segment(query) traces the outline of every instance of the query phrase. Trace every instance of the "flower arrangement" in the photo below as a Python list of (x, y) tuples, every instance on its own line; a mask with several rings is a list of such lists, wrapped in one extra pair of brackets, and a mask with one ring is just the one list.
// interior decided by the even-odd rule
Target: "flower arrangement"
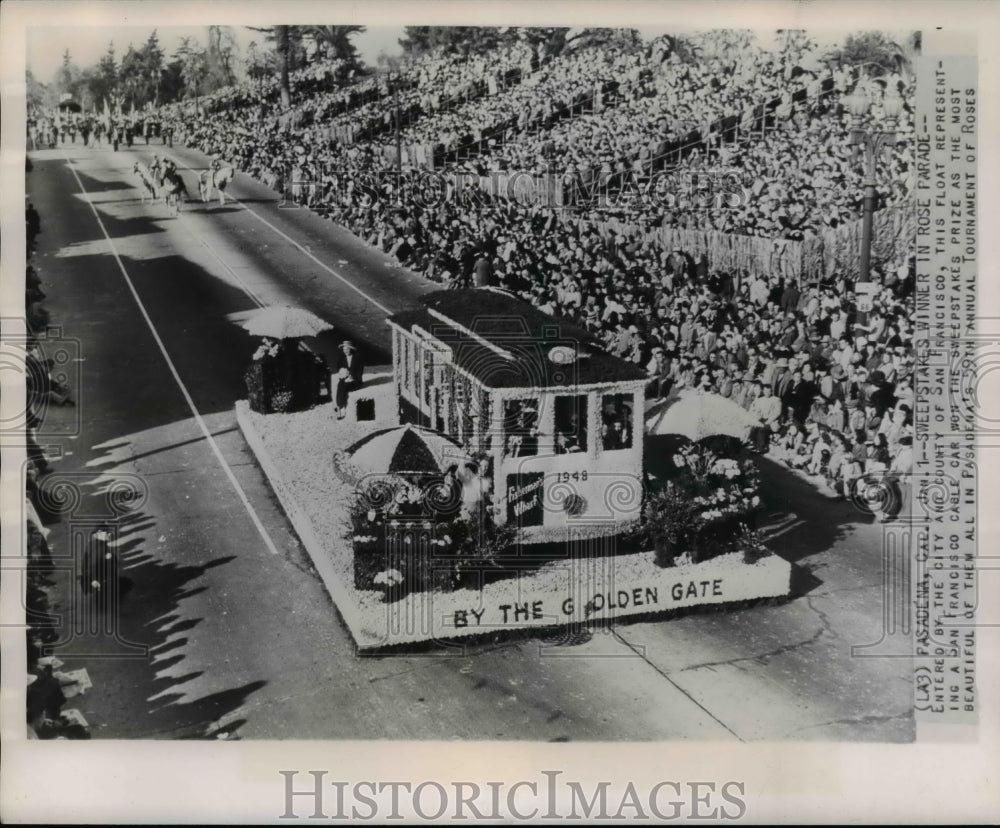
[[(483, 502), (471, 513), (445, 516), (426, 505), (427, 489), (401, 476), (381, 479), (358, 493), (349, 511), (349, 528), (346, 537), (353, 544), (355, 585), (359, 589), (382, 588), (394, 596), (402, 595), (404, 583), (407, 589), (453, 589), (475, 572), (495, 571), (502, 567), (498, 560), (511, 554), (516, 542), (516, 530), (511, 526), (494, 524), (488, 503)], [(394, 584), (387, 584), (385, 572), (400, 571), (403, 580)]]
[(259, 361), (265, 358), (274, 358), (279, 355), (281, 348), (281, 343), (277, 341), (273, 341), (265, 338), (261, 345), (257, 349), (252, 356), (253, 361)]
[(758, 493), (759, 479), (756, 468), (750, 460), (722, 458), (703, 446), (692, 444), (681, 449), (672, 458), (678, 473), (648, 497), (645, 504), (641, 531), (646, 542), (653, 544), (659, 564), (671, 566), (682, 552), (690, 552), (694, 558), (703, 560), (728, 551), (746, 535), (761, 504)]

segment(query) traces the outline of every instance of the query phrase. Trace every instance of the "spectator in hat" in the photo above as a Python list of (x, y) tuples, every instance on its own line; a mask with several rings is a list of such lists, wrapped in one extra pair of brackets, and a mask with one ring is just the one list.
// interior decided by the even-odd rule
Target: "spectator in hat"
[(759, 382), (760, 394), (750, 405), (750, 414), (757, 419), (759, 425), (752, 427), (750, 433), (750, 440), (754, 450), (758, 453), (762, 454), (767, 452), (772, 434), (777, 431), (781, 416), (782, 409), (780, 400), (773, 395), (767, 382)]
[(803, 379), (799, 370), (790, 368), (780, 376), (775, 385), (775, 392), (782, 405), (783, 415), (788, 415), (796, 400), (794, 392)]
[(895, 398), (890, 384), (886, 382), (884, 374), (879, 370), (875, 370), (868, 376), (868, 399), (875, 408), (879, 416), (883, 414), (895, 404)]
[(663, 346), (657, 345), (652, 348), (651, 358), (645, 367), (651, 381), (647, 386), (647, 397), (658, 399), (664, 398), (669, 394), (673, 381), (671, 372), (672, 366)]
[(335, 365), (338, 380), (335, 399), (336, 411), (338, 419), (343, 419), (346, 415), (346, 406), (349, 392), (361, 386), (363, 382), (364, 362), (355, 345), (349, 340), (345, 340), (339, 347)]
[(790, 281), (784, 288), (781, 295), (780, 304), (781, 310), (787, 314), (794, 313), (797, 309), (801, 294), (797, 284)]

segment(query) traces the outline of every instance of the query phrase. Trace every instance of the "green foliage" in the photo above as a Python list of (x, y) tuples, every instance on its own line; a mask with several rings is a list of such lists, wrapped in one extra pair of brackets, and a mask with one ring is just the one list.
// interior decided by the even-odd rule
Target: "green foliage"
[(77, 87), (81, 78), (81, 70), (72, 62), (69, 50), (66, 49), (63, 56), (63, 60), (61, 65), (57, 71), (53, 82), (57, 98), (60, 94), (68, 93), (76, 96), (78, 92)]
[(27, 109), (29, 113), (39, 109), (47, 109), (55, 106), (58, 100), (53, 87), (41, 83), (28, 68), (26, 72), (26, 99)]
[(636, 29), (614, 28), (587, 28), (567, 41), (566, 47), (576, 50), (600, 47), (605, 48), (612, 46), (635, 52), (644, 49), (642, 38)]
[(448, 53), (469, 54), (481, 54), (497, 47), (500, 42), (500, 29), (496, 27), (450, 26), (409, 26), (404, 28), (405, 36), (398, 41), (406, 54), (417, 55), (440, 48)]
[(496, 49), (522, 41), (534, 46), (541, 46), (544, 52), (553, 56), (559, 54), (565, 46), (568, 27), (493, 27), (459, 26), (405, 26), (405, 36), (398, 40), (406, 55), (416, 56), (439, 48), (450, 54), (469, 55), (482, 55)]
[(870, 31), (849, 35), (837, 56), (843, 64), (854, 66), (864, 66), (871, 76), (878, 77), (888, 73), (900, 71), (906, 61), (903, 48), (880, 31)]
[[(407, 589), (450, 589), (468, 583), (476, 583), (475, 577), (483, 573), (498, 572), (515, 554), (518, 530), (511, 524), (497, 525), (487, 504), (470, 515), (460, 514), (448, 520), (433, 520), (433, 510), (424, 505), (422, 497), (428, 490), (416, 488), (402, 477), (377, 480), (364, 491), (359, 491), (349, 508), (347, 541), (353, 545), (355, 584), (360, 589), (372, 589), (378, 574), (394, 570), (400, 574)], [(406, 527), (418, 526), (425, 521), (423, 530), (430, 543), (423, 549), (401, 545), (395, 533), (407, 531)]]
[(184, 85), (184, 98), (196, 98), (206, 91), (203, 84), (208, 71), (207, 55), (196, 39), (189, 37), (184, 37), (175, 55), (181, 65), (181, 75)]
[(703, 446), (693, 445), (681, 450), (673, 459), (678, 473), (658, 489), (648, 494), (643, 509), (643, 521), (638, 533), (641, 541), (648, 546), (658, 547), (666, 543), (682, 551), (691, 551), (697, 559), (702, 560), (745, 548), (748, 528), (760, 504), (757, 492), (759, 484), (758, 473), (751, 460), (726, 460)]
[(352, 36), (366, 31), (366, 27), (358, 25), (345, 25), (343, 26), (307, 26), (305, 34), (315, 46), (315, 57), (330, 60), (336, 59), (345, 61), (353, 68), (358, 68), (360, 63), (356, 46), (350, 41)]

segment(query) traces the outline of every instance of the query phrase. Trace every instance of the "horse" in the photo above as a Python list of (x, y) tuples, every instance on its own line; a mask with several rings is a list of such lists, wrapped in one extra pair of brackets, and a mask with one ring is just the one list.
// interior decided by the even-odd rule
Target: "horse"
[(225, 189), (229, 182), (234, 178), (235, 172), (234, 167), (226, 165), (214, 170), (211, 178), (212, 184), (219, 193), (219, 202), (221, 206), (225, 203)]
[(189, 195), (182, 177), (176, 170), (169, 170), (165, 172), (163, 181), (164, 197), (171, 214), (175, 216), (179, 214), (180, 198), (182, 194), (187, 198)]
[(145, 204), (147, 193), (151, 202), (155, 201), (157, 193), (154, 181), (148, 169), (141, 161), (136, 161), (133, 168), (133, 173), (139, 178), (141, 186), (141, 202)]

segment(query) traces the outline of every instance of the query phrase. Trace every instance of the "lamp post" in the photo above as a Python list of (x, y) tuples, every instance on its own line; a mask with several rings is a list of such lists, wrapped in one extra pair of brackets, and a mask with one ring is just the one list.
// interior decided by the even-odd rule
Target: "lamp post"
[[(859, 86), (844, 100), (851, 118), (850, 144), (854, 147), (855, 159), (860, 146), (864, 156), (862, 244), (860, 254), (859, 281), (867, 283), (870, 279), (870, 263), (872, 240), (874, 203), (876, 196), (875, 181), (876, 165), (883, 148), (896, 142), (896, 130), (865, 129), (863, 122), (864, 116), (869, 115), (873, 103), (866, 91)], [(903, 102), (896, 90), (887, 89), (881, 100), (883, 114), (891, 126), (895, 127), (902, 109)]]

